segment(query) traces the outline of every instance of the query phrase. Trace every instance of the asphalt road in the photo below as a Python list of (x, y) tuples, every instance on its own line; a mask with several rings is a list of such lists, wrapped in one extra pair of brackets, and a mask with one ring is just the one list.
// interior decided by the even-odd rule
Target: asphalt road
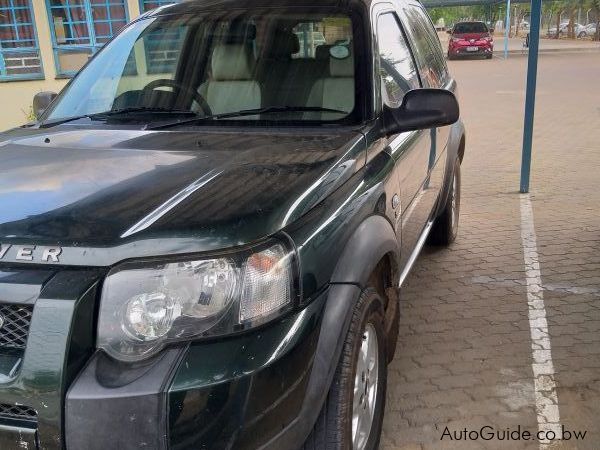
[[(467, 130), (467, 146), (463, 169), (462, 213), (458, 241), (449, 249), (427, 249), (417, 263), (402, 292), (402, 314), (399, 346), (390, 370), (385, 421), (381, 447), (385, 449), (489, 448), (494, 449), (600, 449), (600, 112), (600, 55), (584, 53), (568, 54), (555, 53), (540, 56), (531, 186), (530, 196), (518, 195), (527, 58), (453, 61), (449, 66), (459, 83), (461, 111)], [(458, 440), (461, 431), (478, 431), (486, 425), (485, 431), (519, 430), (520, 439)], [(571, 439), (544, 443), (525, 439), (523, 434), (564, 428), (571, 432)], [(585, 432), (585, 439), (575, 439), (574, 432)]]

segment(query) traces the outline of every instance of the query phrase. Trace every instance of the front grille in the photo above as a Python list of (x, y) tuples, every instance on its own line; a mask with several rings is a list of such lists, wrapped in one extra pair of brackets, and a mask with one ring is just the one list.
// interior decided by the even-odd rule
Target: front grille
[(22, 420), (33, 421), (37, 420), (37, 415), (36, 411), (32, 408), (24, 405), (20, 405), (0, 404), (0, 419), (8, 418), (9, 419), (18, 419)]
[(25, 305), (0, 304), (0, 349), (24, 350), (26, 346), (29, 328), (33, 310), (33, 306)]

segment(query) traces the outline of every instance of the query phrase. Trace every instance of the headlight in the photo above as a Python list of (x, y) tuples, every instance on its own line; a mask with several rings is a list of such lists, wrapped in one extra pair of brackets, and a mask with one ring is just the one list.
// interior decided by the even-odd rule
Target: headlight
[(225, 255), (211, 259), (180, 258), (164, 262), (141, 261), (122, 264), (111, 271), (104, 282), (101, 299), (98, 332), (98, 346), (115, 358), (126, 361), (135, 361), (151, 356), (170, 343), (187, 340), (203, 336), (218, 336), (241, 331), (266, 322), (294, 305), (294, 284), (297, 280), (297, 270), (294, 254), (282, 244), (272, 243), (233, 255)]

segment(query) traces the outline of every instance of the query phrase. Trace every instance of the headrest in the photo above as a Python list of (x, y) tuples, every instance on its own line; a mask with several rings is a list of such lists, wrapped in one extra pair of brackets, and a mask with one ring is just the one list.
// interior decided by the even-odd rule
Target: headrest
[(330, 55), (330, 50), (332, 46), (324, 44), (316, 47), (316, 51), (315, 56), (317, 60), (319, 60), (324, 61), (329, 59)]
[(280, 29), (276, 31), (270, 51), (270, 57), (276, 59), (288, 57), (288, 58), (300, 51), (300, 42), (298, 36), (290, 30), (284, 30)]
[(354, 77), (355, 68), (354, 65), (354, 59), (352, 54), (344, 59), (338, 59), (330, 56), (330, 76), (336, 78), (349, 78)]
[(253, 56), (251, 48), (245, 44), (222, 44), (215, 46), (212, 56), (212, 76), (213, 80), (218, 81), (252, 80), (255, 67), (255, 60)]
[(239, 44), (251, 41), (255, 39), (257, 33), (255, 25), (247, 23), (248, 22), (239, 19), (235, 19), (229, 23), (222, 23), (215, 32), (215, 36), (222, 42), (229, 44)]

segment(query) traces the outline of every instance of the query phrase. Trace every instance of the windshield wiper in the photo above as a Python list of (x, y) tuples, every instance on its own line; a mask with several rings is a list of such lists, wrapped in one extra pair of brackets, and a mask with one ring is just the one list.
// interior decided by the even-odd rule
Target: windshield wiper
[(70, 122), (85, 118), (89, 118), (91, 120), (105, 120), (110, 117), (125, 115), (125, 116), (132, 113), (152, 113), (184, 115), (192, 115), (196, 118), (196, 113), (188, 110), (177, 110), (159, 107), (130, 107), (128, 108), (116, 109), (98, 113), (88, 114), (49, 121), (42, 122), (39, 128), (48, 128)]
[(106, 118), (115, 116), (126, 115), (133, 113), (156, 113), (165, 114), (188, 115), (196, 116), (195, 112), (188, 110), (180, 110), (172, 109), (161, 107), (131, 107), (127, 108), (117, 109), (90, 115), (91, 120), (102, 120)]
[(145, 129), (152, 130), (163, 129), (183, 125), (188, 125), (196, 123), (200, 123), (205, 121), (218, 120), (239, 117), (276, 113), (293, 112), (324, 112), (348, 115), (349, 113), (346, 111), (322, 107), (290, 106), (274, 106), (270, 107), (242, 110), (235, 112), (211, 115), (207, 116), (200, 116), (190, 119), (181, 120), (174, 122), (149, 126)]

